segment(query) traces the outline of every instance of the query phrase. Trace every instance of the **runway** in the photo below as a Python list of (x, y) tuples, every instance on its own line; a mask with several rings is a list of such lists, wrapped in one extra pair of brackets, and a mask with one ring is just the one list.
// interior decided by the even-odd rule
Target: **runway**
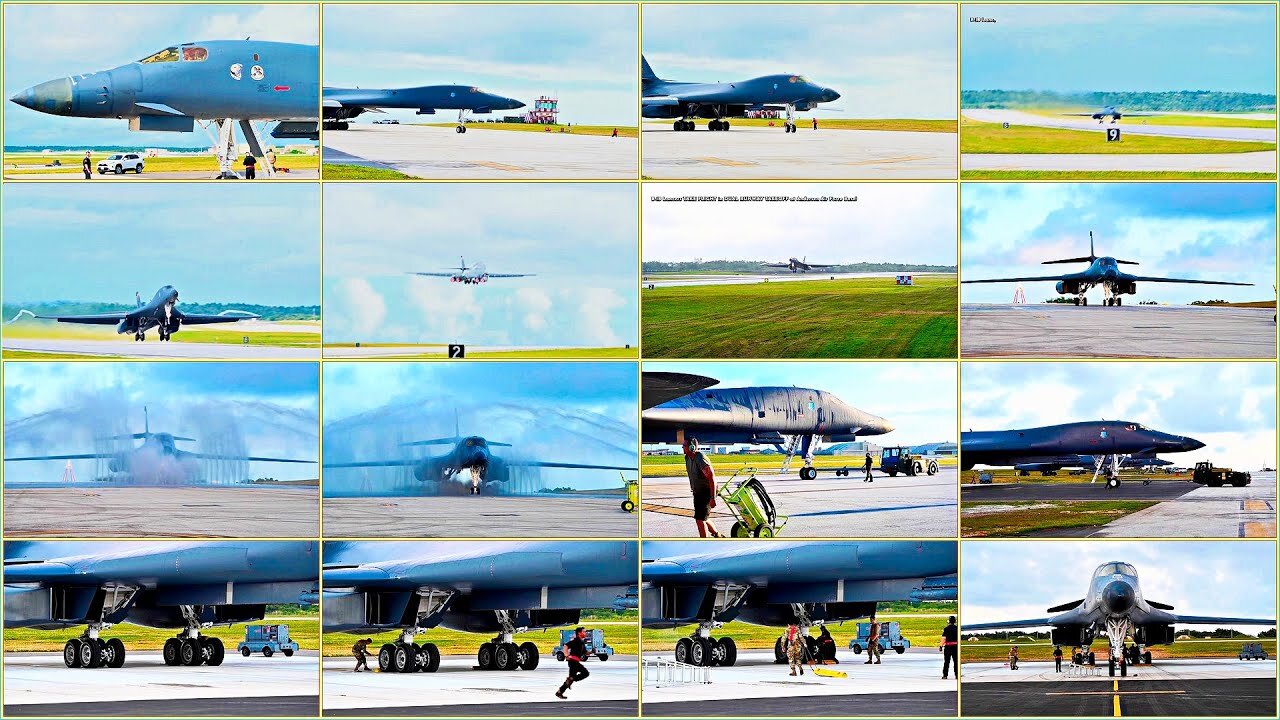
[[(325, 346), (323, 357), (343, 359), (372, 357), (389, 358), (446, 357), (448, 348), (447, 344), (420, 344), (416, 345), (383, 345), (354, 347), (348, 346)], [(547, 353), (557, 353), (560, 357), (569, 358), (580, 356), (589, 356), (597, 348), (578, 348), (570, 347), (558, 348), (519, 346), (494, 346), (474, 347), (468, 346), (468, 356), (495, 353), (513, 353), (530, 352), (545, 357)], [(638, 359), (638, 348), (634, 345), (629, 349), (633, 352), (632, 359)]]
[[(1113, 125), (1108, 117), (1103, 123), (1088, 117), (1059, 117), (1012, 110), (992, 109), (964, 109), (961, 116), (979, 122), (1050, 128), (1096, 131), (1100, 133), (1109, 127), (1119, 127), (1123, 134), (1236, 141), (1277, 142), (1277, 131), (1275, 127), (1265, 128), (1196, 126), (1144, 125), (1141, 117), (1125, 118), (1122, 110), (1122, 119)], [(1161, 113), (1169, 115), (1182, 115), (1185, 113)], [(1211, 118), (1213, 114), (1199, 114)]]
[(321, 356), (318, 335), (316, 347), (289, 347), (252, 344), (252, 334), (248, 334), (251, 344), (233, 344), (172, 341), (160, 342), (153, 339), (143, 342), (116, 339), (88, 340), (4, 338), (2, 342), (3, 352), (15, 351), (86, 356), (161, 359), (205, 359), (318, 360)]
[(734, 127), (728, 132), (675, 132), (667, 121), (642, 124), (643, 176), (659, 179), (955, 179), (958, 136), (952, 133), (851, 130), (810, 130), (802, 125), (796, 133), (784, 133), (780, 127)]
[[(229, 651), (221, 667), (166, 667), (159, 652), (128, 652), (124, 668), (70, 669), (64, 665), (61, 653), (4, 653), (4, 715), (133, 716), (164, 716), (275, 717), (315, 715), (318, 711), (318, 659), (315, 651), (303, 651), (290, 658), (277, 655), (269, 659), (256, 655), (247, 659)], [(68, 629), (67, 637), (76, 634)]]
[[(934, 647), (884, 656), (881, 665), (864, 665), (865, 655), (855, 655), (842, 644), (841, 663), (825, 667), (848, 674), (847, 679), (816, 676), (809, 667), (803, 676), (791, 677), (786, 665), (774, 664), (772, 651), (750, 650), (739, 651), (737, 663), (731, 667), (717, 667), (710, 670), (711, 684), (694, 683), (658, 686), (653, 676), (644, 677), (644, 715), (649, 716), (708, 716), (759, 717), (774, 715), (793, 717), (826, 716), (910, 716), (943, 717), (956, 715), (957, 680), (941, 680), (941, 656)], [(646, 659), (672, 659), (671, 652), (645, 653)]]
[(1272, 151), (1222, 154), (964, 154), (961, 159), (962, 172), (992, 170), (1029, 171), (1073, 171), (1094, 172), (1119, 171), (1142, 172), (1204, 172), (1276, 174), (1276, 153)]
[[(876, 470), (873, 483), (864, 483), (858, 470), (847, 477), (837, 477), (832, 470), (820, 469), (818, 478), (811, 481), (800, 480), (794, 472), (784, 476), (770, 472), (759, 475), (779, 514), (789, 516), (789, 521), (779, 534), (785, 537), (839, 537), (868, 535), (878, 537), (954, 537), (957, 529), (957, 470), (953, 467), (942, 467), (937, 475), (890, 478)], [(691, 493), (686, 477), (646, 477), (642, 481), (643, 530), (646, 537), (696, 537)], [(718, 500), (709, 517), (721, 532), (729, 533), (735, 520), (723, 500)], [(850, 466), (856, 464), (857, 457), (850, 457)]]
[(962, 304), (960, 324), (961, 354), (965, 357), (1018, 357), (1075, 358), (1083, 357), (1192, 358), (1276, 358), (1276, 326), (1273, 320), (1275, 308), (1255, 308), (1127, 305), (1119, 307), (1088, 306), (1042, 303), (1022, 305)]
[(814, 271), (807, 273), (764, 274), (742, 274), (724, 275), (716, 274), (660, 275), (642, 278), (641, 283), (643, 287), (673, 287), (715, 285), (751, 284), (766, 282), (786, 282), (858, 279), (894, 277), (901, 275), (910, 275), (914, 277), (939, 276), (945, 273), (910, 272), (900, 273), (889, 272), (833, 273)]
[(622, 495), (610, 498), (547, 494), (538, 496), (388, 497), (337, 497), (324, 499), (324, 530), (329, 537), (563, 537), (567, 535), (586, 537), (632, 537), (636, 535), (636, 516), (621, 509)]
[(1243, 661), (1227, 658), (1164, 660), (1131, 668), (1127, 678), (1110, 678), (1104, 665), (1095, 676), (1066, 678), (1053, 672), (1052, 662), (1022, 662), (1018, 671), (1010, 671), (1000, 663), (964, 663), (961, 704), (963, 716), (1024, 716), (1047, 717), (1084, 716), (1276, 716), (1276, 661)]
[(635, 657), (616, 655), (606, 662), (589, 660), (585, 664), (591, 676), (570, 688), (567, 702), (553, 695), (565, 677), (566, 664), (555, 660), (548, 652), (553, 641), (545, 640), (541, 634), (520, 635), (533, 640), (543, 653), (538, 667), (531, 671), (474, 671), (475, 656), (444, 656), (438, 672), (408, 674), (372, 672), (352, 673), (354, 661), (351, 657), (324, 658), (324, 715), (398, 716), (402, 715), (443, 717), (472, 716), (635, 716), (638, 708), (637, 665)]
[(638, 150), (635, 138), (580, 135), (476, 128), (459, 135), (453, 127), (433, 127), (413, 125), (355, 125), (345, 131), (327, 131), (323, 133), (323, 162), (349, 164), (395, 170), (414, 177), (429, 179), (637, 179)]
[(319, 507), (319, 487), (235, 487), (111, 487), (107, 486), (27, 488), (11, 483), (3, 487), (4, 535), (16, 537), (318, 537)]

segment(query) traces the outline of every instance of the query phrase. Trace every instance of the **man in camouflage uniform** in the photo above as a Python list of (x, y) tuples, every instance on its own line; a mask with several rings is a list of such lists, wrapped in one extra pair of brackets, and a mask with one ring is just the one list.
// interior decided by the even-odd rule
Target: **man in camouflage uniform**
[(784, 643), (791, 676), (803, 675), (804, 671), (803, 664), (806, 647), (806, 640), (796, 625), (789, 625)]

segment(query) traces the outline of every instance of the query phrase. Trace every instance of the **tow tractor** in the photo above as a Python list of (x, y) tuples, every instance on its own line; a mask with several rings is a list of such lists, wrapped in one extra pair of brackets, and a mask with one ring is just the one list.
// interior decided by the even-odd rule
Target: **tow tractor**
[(1226, 484), (1238, 487), (1243, 487), (1251, 483), (1251, 474), (1244, 471), (1235, 471), (1229, 468), (1214, 467), (1210, 461), (1200, 461), (1195, 465), (1192, 480), (1196, 483), (1214, 487), (1221, 487)]
[(639, 500), (639, 480), (627, 480), (624, 476), (623, 480), (626, 493), (626, 498), (621, 503), (621, 509), (626, 512), (630, 513), (635, 511), (638, 506)]
[(937, 461), (933, 459), (911, 454), (908, 448), (899, 447), (884, 447), (881, 452), (880, 470), (891, 477), (895, 477), (899, 473), (909, 476), (916, 476), (924, 471), (930, 476), (938, 474), (938, 466)]
[(788, 521), (788, 517), (778, 515), (775, 505), (762, 483), (756, 475), (757, 469), (753, 467), (743, 467), (734, 472), (732, 476), (721, 485), (717, 493), (736, 520), (731, 529), (731, 536), (736, 538), (759, 537), (774, 537)]

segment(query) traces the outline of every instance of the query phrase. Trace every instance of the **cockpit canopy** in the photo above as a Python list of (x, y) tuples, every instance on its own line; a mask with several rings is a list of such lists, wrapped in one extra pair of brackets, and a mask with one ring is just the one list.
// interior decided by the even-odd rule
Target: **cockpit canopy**
[(1095, 578), (1117, 574), (1123, 575), (1136, 578), (1137, 574), (1136, 569), (1131, 565), (1127, 563), (1117, 562), (1111, 562), (1102, 565), (1096, 570), (1094, 576)]
[(484, 447), (487, 445), (486, 441), (483, 437), (473, 436), (465, 439), (464, 443), (466, 447)]
[(208, 49), (197, 45), (185, 45), (165, 48), (137, 62), (144, 64), (182, 61), (187, 62), (197, 62), (206, 60), (208, 56)]

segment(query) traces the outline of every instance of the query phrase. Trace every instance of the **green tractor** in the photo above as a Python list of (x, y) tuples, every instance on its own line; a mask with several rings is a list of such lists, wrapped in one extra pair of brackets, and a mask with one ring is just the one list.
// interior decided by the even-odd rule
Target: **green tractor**
[(915, 476), (925, 472), (929, 477), (938, 473), (938, 465), (936, 460), (918, 455), (911, 454), (908, 448), (899, 446), (883, 448), (881, 452), (880, 465), (879, 470), (894, 478), (899, 473), (909, 476)]

